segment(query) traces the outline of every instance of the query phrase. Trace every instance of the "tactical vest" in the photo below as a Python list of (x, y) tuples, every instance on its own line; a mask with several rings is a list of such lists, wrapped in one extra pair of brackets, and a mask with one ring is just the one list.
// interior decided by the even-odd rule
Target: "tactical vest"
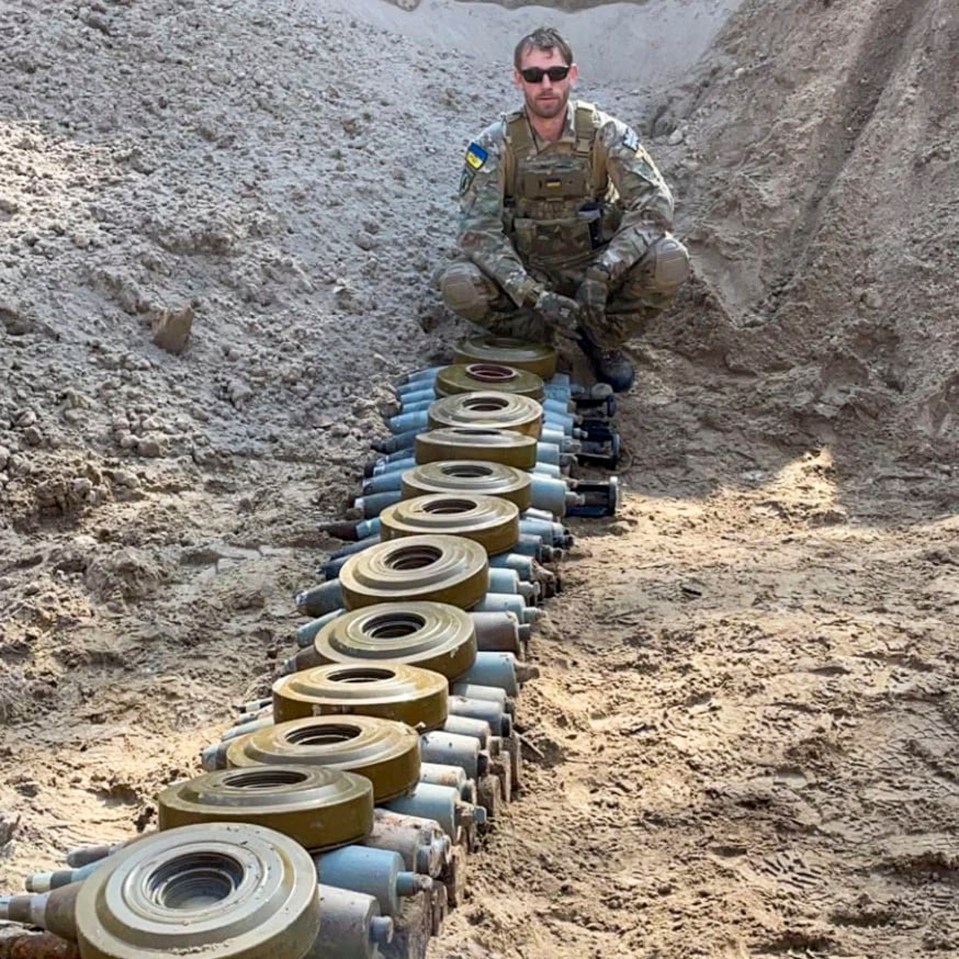
[(534, 135), (523, 111), (507, 117), (503, 158), (505, 184), (504, 229), (523, 261), (529, 266), (548, 270), (580, 266), (592, 259), (596, 250), (604, 246), (614, 234), (622, 215), (615, 187), (609, 182), (604, 163), (595, 163), (595, 148), (600, 116), (592, 104), (578, 101), (574, 110), (574, 140), (551, 143), (538, 153)]

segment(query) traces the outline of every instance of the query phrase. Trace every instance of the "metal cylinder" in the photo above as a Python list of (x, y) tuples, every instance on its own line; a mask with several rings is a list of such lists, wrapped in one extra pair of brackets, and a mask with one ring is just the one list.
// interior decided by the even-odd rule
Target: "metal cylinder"
[(476, 630), (477, 650), (484, 652), (509, 652), (520, 658), (523, 650), (518, 617), (507, 612), (470, 612)]
[(378, 903), (374, 897), (361, 893), (324, 884), (319, 884), (319, 895), (321, 922), (319, 931), (312, 948), (303, 959), (375, 959), (379, 954), (379, 946), (388, 944), (393, 935), (393, 924), (389, 917), (381, 916)]
[(376, 899), (383, 914), (393, 916), (399, 911), (399, 899), (431, 890), (433, 884), (431, 877), (406, 870), (402, 857), (396, 852), (363, 846), (351, 845), (315, 856), (318, 878), (323, 884), (366, 894)]
[(317, 617), (321, 617), (345, 605), (339, 580), (330, 580), (298, 594), (295, 600), (298, 609), (306, 615)]
[(361, 512), (364, 518), (371, 518), (379, 515), (383, 509), (399, 501), (402, 497), (402, 492), (394, 490), (356, 497), (353, 502), (353, 507)]
[(525, 556), (514, 551), (498, 554), (489, 557), (490, 569), (499, 568), (514, 569), (522, 580), (532, 581), (536, 572), (532, 556)]
[(67, 864), (75, 868), (81, 867), (93, 862), (98, 861), (148, 837), (156, 834), (156, 830), (151, 829), (116, 844), (98, 844), (79, 847), (69, 851), (65, 857)]
[(32, 893), (42, 893), (61, 888), (84, 879), (104, 864), (104, 860), (101, 859), (79, 868), (35, 873), (28, 876), (25, 881), (25, 888)]
[(341, 606), (324, 614), (297, 628), (294, 635), (295, 640), (297, 647), (304, 648), (310, 646), (318, 633), (325, 625), (333, 619), (342, 614), (345, 610)]
[(458, 682), (501, 687), (511, 696), (517, 695), (523, 683), (538, 676), (539, 672), (537, 667), (517, 660), (515, 656), (509, 653), (487, 652), (489, 653), (478, 653), (473, 666), (457, 679)]
[(385, 808), (396, 812), (436, 820), (454, 841), (461, 828), (468, 828), (474, 824), (483, 825), (486, 820), (485, 810), (480, 806), (475, 806), (462, 802), (456, 789), (420, 782), (412, 792), (394, 799), (384, 804)]
[(540, 617), (541, 611), (536, 607), (527, 605), (525, 599), (518, 594), (498, 593), (489, 592), (480, 601), (471, 607), (471, 612), (508, 612), (514, 615), (522, 623), (533, 623)]
[[(0, 959), (81, 959), (79, 949), (75, 942), (70, 942), (52, 934), (43, 932), (26, 931), (10, 934), (8, 929), (7, 934), (0, 938)], [(445, 887), (441, 885), (436, 888), (445, 892)]]
[(500, 748), (498, 737), (494, 737), (489, 723), (479, 719), (458, 715), (453, 715), (448, 717), (443, 727), (442, 732), (474, 739), (479, 743), (480, 749), (488, 752), (491, 757), (497, 756)]
[(455, 788), (463, 801), (476, 805), (476, 788), (475, 781), (468, 778), (465, 772), (460, 766), (423, 762), (420, 769), (420, 782), (428, 783)]
[(42, 893), (0, 897), (0, 920), (10, 921), (33, 926), (45, 930), (63, 938), (73, 941), (77, 940), (76, 913), (77, 898), (83, 883), (77, 882)]
[(438, 876), (450, 858), (451, 846), (450, 837), (440, 824), (432, 819), (404, 814), (377, 807), (374, 811), (374, 823), (372, 831), (360, 845), (395, 851), (401, 855), (406, 869), (433, 877)]
[(479, 720), (489, 725), (490, 729), (498, 736), (508, 736), (512, 731), (512, 720), (510, 714), (506, 711), (505, 706), (493, 701), (454, 695), (449, 699), (450, 716)]
[(498, 705), (500, 709), (508, 713), (513, 713), (515, 709), (513, 700), (502, 687), (497, 687), (459, 681), (451, 684), (451, 696), (464, 697), (471, 700), (489, 701)]
[(472, 737), (439, 730), (423, 734), (420, 738), (420, 755), (422, 761), (458, 766), (463, 769), (468, 778), (476, 779), (485, 774), (488, 764), (488, 757), (482, 753), (479, 741)]

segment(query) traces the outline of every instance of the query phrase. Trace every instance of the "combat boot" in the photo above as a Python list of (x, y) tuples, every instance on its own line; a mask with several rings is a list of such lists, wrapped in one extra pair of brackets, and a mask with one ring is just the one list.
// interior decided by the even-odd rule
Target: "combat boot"
[(635, 370), (624, 352), (617, 349), (604, 349), (591, 332), (586, 327), (580, 327), (580, 346), (589, 360), (598, 379), (608, 384), (615, 393), (627, 392), (635, 382)]

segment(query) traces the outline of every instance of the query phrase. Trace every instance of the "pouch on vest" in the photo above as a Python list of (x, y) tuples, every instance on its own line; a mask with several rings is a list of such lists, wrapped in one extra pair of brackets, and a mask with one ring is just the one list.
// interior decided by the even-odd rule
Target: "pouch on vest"
[(521, 258), (531, 266), (549, 267), (571, 265), (589, 260), (594, 252), (589, 221), (567, 218), (556, 220), (539, 220), (516, 217), (513, 222), (515, 247)]
[(589, 186), (585, 170), (570, 170), (554, 172), (543, 172), (532, 170), (523, 170), (521, 178), (521, 197), (530, 200), (564, 200), (572, 198), (578, 198), (589, 195)]

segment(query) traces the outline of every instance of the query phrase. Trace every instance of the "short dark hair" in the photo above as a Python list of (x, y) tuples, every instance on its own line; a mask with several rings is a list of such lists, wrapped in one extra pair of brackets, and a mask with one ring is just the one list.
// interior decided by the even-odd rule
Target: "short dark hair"
[(571, 46), (559, 33), (554, 27), (540, 27), (523, 37), (516, 46), (514, 52), (514, 65), (516, 69), (520, 69), (523, 56), (532, 49), (547, 51), (557, 49), (568, 67), (573, 64), (573, 52)]

